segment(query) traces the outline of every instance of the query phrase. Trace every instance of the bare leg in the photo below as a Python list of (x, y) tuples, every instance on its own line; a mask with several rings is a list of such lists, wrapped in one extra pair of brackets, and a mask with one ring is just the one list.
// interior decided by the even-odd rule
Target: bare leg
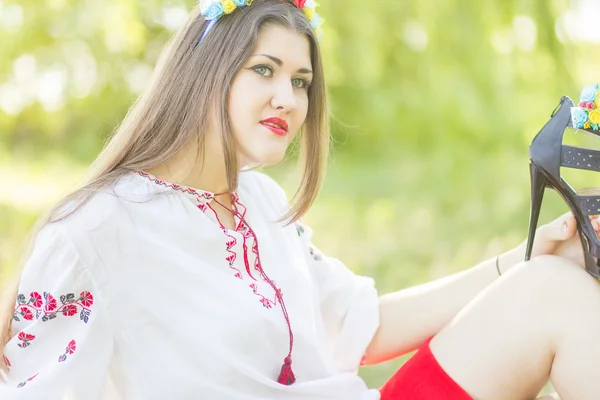
[(478, 296), (457, 315), (431, 342), (431, 349), (442, 367), (469, 393), (477, 400), (533, 400), (550, 377), (562, 400), (597, 400), (600, 396), (600, 341), (596, 337), (600, 332), (600, 283), (580, 268), (564, 259), (551, 256), (544, 256), (515, 267)]

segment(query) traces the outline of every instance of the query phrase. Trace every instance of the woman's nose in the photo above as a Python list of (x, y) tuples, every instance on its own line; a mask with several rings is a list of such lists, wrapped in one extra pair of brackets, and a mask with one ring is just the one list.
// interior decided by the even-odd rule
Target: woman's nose
[(290, 80), (286, 80), (281, 82), (277, 84), (271, 103), (274, 108), (278, 109), (282, 109), (286, 111), (290, 111), (294, 110), (297, 106), (297, 102), (296, 98), (295, 89)]

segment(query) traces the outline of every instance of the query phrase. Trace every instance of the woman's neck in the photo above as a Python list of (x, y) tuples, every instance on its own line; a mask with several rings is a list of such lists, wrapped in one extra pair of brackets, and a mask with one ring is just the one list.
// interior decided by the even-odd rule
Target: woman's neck
[(205, 157), (201, 160), (189, 154), (181, 153), (174, 156), (164, 163), (147, 170), (151, 174), (162, 180), (195, 188), (217, 194), (229, 192), (230, 190), (227, 180), (226, 172), (223, 158), (213, 157)]

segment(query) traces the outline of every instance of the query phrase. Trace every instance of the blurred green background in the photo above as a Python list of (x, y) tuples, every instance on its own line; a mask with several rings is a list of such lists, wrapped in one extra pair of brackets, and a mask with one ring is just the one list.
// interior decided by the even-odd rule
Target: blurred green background
[[(343, 260), (354, 272), (374, 277), (382, 294), (456, 272), (518, 244), (525, 237), (529, 211), (528, 144), (549, 116), (563, 93), (578, 101), (581, 87), (599, 81), (600, 3), (595, 0), (460, 0), (432, 1), (377, 0), (353, 1), (320, 0), (319, 12), (326, 20), (322, 47), (330, 93), (334, 146), (327, 182), (306, 221), (315, 229), (315, 242), (324, 251)], [(7, 274), (14, 270), (27, 231), (43, 210), (76, 185), (134, 99), (143, 91), (164, 43), (184, 21), (193, 0), (52, 0), (0, 1), (0, 270)], [(379, 386), (404, 362), (404, 358), (360, 370), (370, 386)], [(290, 195), (294, 191), (291, 162), (265, 171), (279, 179)], [(547, 221), (567, 210), (557, 195), (547, 196), (541, 219)], [(589, 175), (571, 177), (576, 184), (589, 183)]]

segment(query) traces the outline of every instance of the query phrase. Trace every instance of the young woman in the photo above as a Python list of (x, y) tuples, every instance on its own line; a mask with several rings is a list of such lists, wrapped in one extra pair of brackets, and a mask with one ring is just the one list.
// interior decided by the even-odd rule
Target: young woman
[[(325, 84), (318, 42), (319, 19), (312, 0), (221, 0), (195, 11), (166, 49), (147, 92), (140, 98), (91, 168), (87, 184), (58, 203), (35, 227), (32, 245), (1, 329), (3, 380), (0, 385), (1, 399), (362, 399), (533, 399), (550, 377), (564, 399), (593, 399), (600, 393), (595, 365), (600, 353), (595, 333), (600, 331), (600, 286), (582, 269), (583, 257), (573, 217), (566, 216), (538, 229), (531, 262), (518, 264), (525, 254), (524, 245), (463, 272), (429, 284), (378, 297), (372, 279), (355, 276), (339, 261), (326, 257), (310, 244), (311, 230), (298, 219), (309, 210), (323, 179), (329, 138)], [(246, 167), (279, 162), (298, 133), (303, 157), (301, 184), (290, 206), (282, 189), (268, 177)], [(355, 373), (360, 364), (378, 363), (419, 348), (418, 353), (379, 390), (369, 389)]]

